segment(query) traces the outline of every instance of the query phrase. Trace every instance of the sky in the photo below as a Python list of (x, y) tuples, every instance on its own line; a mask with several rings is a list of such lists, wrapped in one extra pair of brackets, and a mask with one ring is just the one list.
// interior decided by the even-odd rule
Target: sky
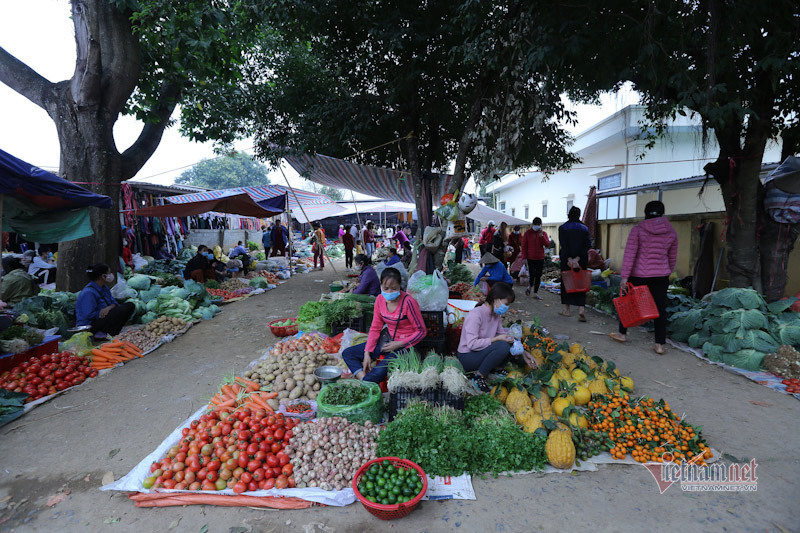
[[(72, 77), (75, 59), (74, 32), (70, 17), (70, 3), (66, 0), (0, 0), (3, 15), (0, 19), (0, 46), (53, 83)], [(0, 82), (0, 148), (23, 160), (50, 171), (57, 171), (59, 163), (59, 147), (55, 126), (45, 111)], [(134, 179), (163, 184), (171, 184), (182, 171), (205, 158), (216, 157), (212, 143), (197, 143), (181, 136), (176, 125), (166, 130), (158, 148)], [(628, 105), (638, 103), (638, 96), (628, 88), (617, 94), (601, 96), (599, 105), (576, 105), (571, 107), (578, 112), (578, 126), (566, 128), (572, 133), (577, 133)], [(131, 117), (120, 117), (113, 130), (119, 151), (123, 151), (134, 142), (141, 130), (142, 124)], [(292, 186), (307, 188), (307, 184), (286, 164), (284, 170)], [(233, 145), (236, 149), (252, 153), (252, 141), (244, 140)], [(272, 184), (285, 184), (283, 176), (276, 170), (269, 175)], [(370, 198), (356, 193), (356, 199)]]

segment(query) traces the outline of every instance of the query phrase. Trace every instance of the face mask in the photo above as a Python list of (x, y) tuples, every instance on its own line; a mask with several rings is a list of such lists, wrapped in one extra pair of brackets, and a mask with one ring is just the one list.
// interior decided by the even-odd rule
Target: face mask
[(52, 258), (53, 257), (53, 253), (51, 252), (49, 253), (48, 254), (48, 258)]
[(114, 275), (110, 273), (103, 275), (105, 281), (108, 283), (110, 283), (114, 281)]
[(387, 292), (382, 290), (381, 292), (384, 298), (388, 301), (393, 301), (399, 297), (400, 293), (400, 291)]
[(513, 233), (518, 235), (520, 232), (515, 230)]
[(542, 227), (540, 226), (532, 226), (532, 229), (535, 231), (540, 231)]
[(205, 254), (204, 254), (206, 258), (211, 259), (214, 257), (212, 253), (210, 252), (205, 252)]
[(503, 315), (508, 311), (509, 307), (508, 305), (504, 304), (500, 304), (500, 305), (494, 308), (494, 312), (498, 315), (502, 316)]

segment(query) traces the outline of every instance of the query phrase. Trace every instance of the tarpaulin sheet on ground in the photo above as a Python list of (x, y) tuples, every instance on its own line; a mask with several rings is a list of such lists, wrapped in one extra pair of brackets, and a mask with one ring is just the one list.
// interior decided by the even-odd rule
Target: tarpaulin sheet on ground
[[(165, 200), (171, 204), (187, 204), (212, 201), (224, 198), (244, 195), (253, 203), (265, 210), (273, 211), (273, 214), (263, 215), (245, 215), (250, 216), (270, 217), (290, 209), (294, 218), (303, 223), (321, 219), (341, 213), (345, 210), (328, 197), (322, 194), (275, 185), (265, 185), (266, 186), (243, 187), (221, 190), (214, 190), (169, 197)], [(217, 208), (211, 208), (206, 211), (230, 212)]]
[(3, 197), (3, 206), (2, 229), (18, 233), (31, 241), (51, 243), (78, 239), (93, 235), (90, 223), (88, 207), (109, 208), (113, 205), (111, 198), (95, 193), (43, 170), (0, 150), (0, 193)]
[[(678, 349), (692, 354), (710, 364), (721, 367), (728, 371), (741, 375), (759, 384), (785, 394), (789, 394), (786, 390), (786, 386), (782, 382), (783, 378), (766, 371), (751, 371), (730, 366), (720, 362), (713, 361), (704, 356), (702, 349), (696, 348), (692, 348), (687, 344), (674, 341), (671, 339), (667, 339), (667, 343)], [(791, 395), (800, 400), (800, 394), (793, 394)]]
[[(385, 198), (398, 201), (411, 203), (415, 202), (414, 186), (409, 171), (388, 169), (352, 163), (332, 157), (323, 155), (303, 155), (298, 157), (286, 155), (285, 160), (302, 176), (314, 182), (342, 189), (348, 189), (379, 198)], [(432, 192), (434, 198), (438, 198), (448, 189), (452, 176), (445, 174), (434, 174)]]

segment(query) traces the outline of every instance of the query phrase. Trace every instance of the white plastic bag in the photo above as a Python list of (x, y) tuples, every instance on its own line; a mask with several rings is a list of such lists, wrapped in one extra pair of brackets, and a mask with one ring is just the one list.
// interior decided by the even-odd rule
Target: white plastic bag
[(509, 334), (513, 336), (515, 339), (520, 340), (522, 336), (522, 326), (519, 324), (513, 324), (508, 328), (509, 330)]
[(137, 253), (132, 256), (132, 261), (134, 265), (134, 271), (138, 271), (148, 264), (148, 262), (144, 259), (142, 257), (139, 253)]
[(383, 271), (387, 268), (392, 268), (397, 269), (401, 276), (401, 289), (405, 290), (407, 288), (409, 280), (409, 274), (404, 265), (399, 262), (389, 266), (386, 265), (385, 262), (380, 262), (375, 266), (375, 270), (379, 280)]
[(409, 278), (408, 289), (408, 293), (416, 299), (422, 311), (442, 311), (446, 309), (449, 293), (448, 284), (440, 272), (437, 270), (431, 275), (427, 275), (422, 271), (417, 271)]
[(119, 274), (117, 274), (117, 283), (111, 289), (111, 293), (114, 298), (119, 301), (124, 301), (131, 298), (135, 298), (138, 294), (138, 292), (128, 286), (124, 278)]

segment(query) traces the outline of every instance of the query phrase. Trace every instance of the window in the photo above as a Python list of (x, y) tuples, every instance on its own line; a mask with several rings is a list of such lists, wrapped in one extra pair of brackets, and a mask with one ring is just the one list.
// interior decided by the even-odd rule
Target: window
[(506, 203), (505, 201), (501, 201), (499, 204), (499, 210), (504, 212), (506, 208)]
[(573, 207), (574, 203), (572, 199), (568, 199), (567, 202), (567, 213)]
[(524, 217), (526, 220), (529, 219), (529, 206), (525, 205), (527, 206), (524, 206)]
[(511, 208), (511, 216), (515, 216), (515, 208)]
[(605, 220), (620, 218), (619, 214), (620, 204), (620, 197), (609, 197), (607, 198), (600, 198), (598, 201), (598, 220)]
[(547, 216), (547, 209), (548, 205), (546, 203), (542, 205), (542, 218), (546, 218)]
[(615, 174), (598, 178), (598, 192), (616, 188), (621, 186), (621, 173), (617, 173)]

